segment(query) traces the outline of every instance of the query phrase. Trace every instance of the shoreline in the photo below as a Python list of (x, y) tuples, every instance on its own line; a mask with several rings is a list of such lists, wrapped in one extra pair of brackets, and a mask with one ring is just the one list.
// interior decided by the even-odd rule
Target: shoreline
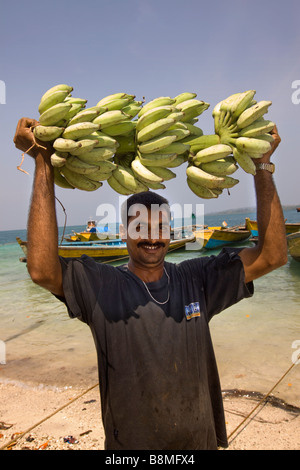
[[(14, 439), (16, 443), (7, 449), (14, 450), (104, 450), (105, 437), (101, 419), (101, 408), (98, 383), (86, 389), (71, 387), (57, 387), (42, 385), (36, 385), (10, 381), (0, 382), (1, 403), (0, 408), (0, 450)], [(253, 391), (233, 390), (223, 390), (223, 397), (229, 445), (228, 450), (300, 450), (299, 434), (300, 422), (300, 408), (289, 404), (271, 395), (257, 407), (263, 397), (261, 393)]]

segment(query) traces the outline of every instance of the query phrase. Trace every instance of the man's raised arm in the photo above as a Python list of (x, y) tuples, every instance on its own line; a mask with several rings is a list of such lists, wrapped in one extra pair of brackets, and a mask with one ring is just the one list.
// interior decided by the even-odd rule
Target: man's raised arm
[(38, 142), (47, 149), (34, 145), (35, 141), (33, 136), (32, 127), (38, 123), (34, 120), (26, 118), (22, 118), (19, 122), (15, 133), (14, 142), (17, 148), (25, 152), (32, 146), (33, 146), (29, 153), (35, 160), (35, 173), (32, 196), (28, 219), (27, 236), (28, 244), (27, 265), (28, 271), (33, 281), (48, 290), (57, 295), (63, 296), (62, 276), (62, 272), (58, 254), (58, 231), (56, 218), (54, 184), (53, 169), (50, 162), (51, 150), (44, 142)]
[[(245, 248), (240, 252), (240, 256), (243, 262), (245, 273), (245, 281), (249, 282), (283, 265), (287, 262), (287, 246), (285, 225), (283, 213), (280, 201), (275, 186), (272, 175), (268, 170), (257, 170), (255, 177), (255, 184), (257, 204), (257, 219), (259, 236), (257, 246), (250, 248)], [(272, 149), (260, 159), (255, 161), (256, 164), (261, 163), (265, 163), (269, 164), (271, 156), (279, 144), (281, 140), (275, 127), (272, 133), (274, 141), (272, 145)]]

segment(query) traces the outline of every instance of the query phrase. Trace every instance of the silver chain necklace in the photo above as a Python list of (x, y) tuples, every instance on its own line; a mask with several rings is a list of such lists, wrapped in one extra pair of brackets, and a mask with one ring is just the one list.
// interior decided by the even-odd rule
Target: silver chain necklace
[(170, 278), (164, 266), (164, 271), (167, 277), (168, 281), (168, 296), (166, 300), (162, 302), (159, 301), (154, 298), (150, 292), (145, 282), (143, 280), (142, 282), (144, 286), (152, 300), (156, 302), (158, 304), (163, 305), (167, 303), (169, 301), (170, 297), (170, 291), (169, 287), (170, 283)]

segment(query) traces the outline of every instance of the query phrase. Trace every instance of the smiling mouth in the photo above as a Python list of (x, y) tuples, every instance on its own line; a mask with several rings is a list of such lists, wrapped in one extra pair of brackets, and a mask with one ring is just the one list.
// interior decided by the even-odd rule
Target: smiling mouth
[(153, 244), (146, 242), (141, 242), (138, 244), (138, 248), (141, 247), (147, 250), (154, 251), (160, 248), (162, 248), (166, 245), (163, 243), (157, 243)]

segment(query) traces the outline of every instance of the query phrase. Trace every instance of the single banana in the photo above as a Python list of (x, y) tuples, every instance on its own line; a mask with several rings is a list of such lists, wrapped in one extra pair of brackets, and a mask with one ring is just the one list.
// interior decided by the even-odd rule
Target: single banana
[(197, 152), (193, 159), (194, 164), (199, 165), (202, 163), (206, 163), (223, 158), (224, 158), (232, 154), (232, 149), (229, 145), (221, 144), (217, 144)]
[(111, 161), (107, 160), (99, 162), (99, 171), (102, 173), (112, 173), (115, 168), (116, 170), (117, 166), (117, 165)]
[(48, 109), (55, 105), (60, 103), (63, 102), (68, 95), (69, 93), (68, 91), (58, 90), (46, 96), (46, 98), (42, 99), (39, 105), (38, 110), (40, 114), (42, 114)]
[(145, 104), (140, 111), (138, 115), (139, 118), (144, 114), (151, 109), (159, 107), (164, 106), (174, 105), (176, 100), (169, 97), (158, 97)]
[(105, 112), (105, 108), (97, 107), (92, 108), (88, 109), (84, 109), (78, 112), (75, 116), (71, 118), (68, 124), (69, 126), (83, 122), (90, 122), (103, 112)]
[(149, 189), (156, 190), (165, 189), (166, 187), (163, 183), (155, 182), (150, 182), (152, 183), (147, 183), (148, 190)]
[(185, 101), (193, 99), (197, 97), (197, 94), (195, 93), (187, 92), (183, 92), (175, 97), (175, 105), (179, 104)]
[(91, 173), (99, 169), (99, 167), (95, 165), (94, 165), (84, 162), (77, 157), (75, 156), (69, 156), (66, 160), (65, 166), (69, 169), (76, 173), (82, 174), (86, 174)]
[(93, 181), (104, 181), (109, 179), (112, 174), (112, 171), (108, 173), (106, 172), (102, 172), (101, 170), (97, 170), (93, 172), (88, 174), (88, 178)]
[(268, 112), (269, 105), (270, 107), (272, 103), (271, 101), (259, 101), (258, 103), (251, 107), (246, 109), (239, 117), (237, 121), (237, 125), (239, 129), (242, 129), (249, 126), (250, 125), (258, 119)]
[[(112, 137), (107, 135), (104, 133), (100, 131), (96, 131), (94, 132), (88, 136), (88, 139), (91, 139), (96, 141), (98, 143), (94, 146), (97, 147), (112, 147), (116, 148), (120, 146), (117, 140)], [(81, 139), (78, 140), (81, 141)]]
[(219, 177), (212, 175), (193, 165), (190, 165), (186, 170), (187, 177), (192, 181), (198, 185), (212, 189), (220, 187), (220, 184), (225, 182), (225, 178), (223, 177)]
[(199, 127), (195, 126), (192, 124), (185, 122), (187, 123), (184, 123), (187, 128), (187, 130), (189, 130), (191, 136), (197, 136), (199, 137), (203, 135), (203, 131)]
[(190, 150), (190, 146), (181, 142), (179, 142), (175, 141), (165, 148), (161, 149), (160, 152), (162, 154), (170, 154), (175, 153), (178, 155), (180, 155)]
[(153, 173), (159, 177), (162, 178), (162, 181), (167, 181), (172, 179), (176, 177), (176, 174), (172, 171), (169, 169), (165, 167), (157, 167), (159, 166), (154, 167), (148, 166), (147, 168)]
[(265, 133), (260, 135), (256, 137), (253, 138), (256, 138), (260, 140), (264, 140), (272, 144), (274, 143), (274, 139), (270, 133)]
[(259, 119), (255, 121), (255, 122), (239, 131), (239, 137), (258, 137), (263, 134), (268, 133), (273, 129), (275, 125), (274, 122), (268, 120), (260, 119)]
[(55, 152), (50, 156), (52, 166), (55, 167), (59, 168), (64, 166), (66, 162), (68, 155), (69, 154), (65, 154), (65, 156), (61, 156), (64, 155), (59, 153), (60, 152)]
[(105, 105), (108, 111), (115, 110), (120, 110), (130, 103), (131, 100), (132, 102), (132, 99), (126, 98), (118, 98), (107, 102)]
[(220, 137), (216, 134), (212, 134), (214, 135), (204, 135), (197, 137), (191, 135), (181, 141), (183, 143), (190, 145), (190, 149), (193, 153), (197, 153), (199, 151), (220, 143)]
[(139, 102), (134, 101), (132, 102), (131, 102), (126, 106), (123, 109), (122, 107), (122, 111), (133, 119), (138, 114), (141, 109), (141, 105), (136, 103), (138, 103)]
[(127, 115), (123, 112), (120, 110), (111, 110), (113, 111), (108, 111), (100, 115), (93, 120), (93, 123), (98, 124), (100, 129), (104, 129), (105, 128), (116, 124), (128, 119), (128, 115)]
[(217, 198), (218, 196), (210, 189), (204, 186), (202, 186), (198, 184), (193, 181), (188, 177), (187, 179), (187, 183), (189, 187), (194, 194), (200, 198), (204, 199), (208, 199)]
[(176, 159), (177, 155), (176, 153), (170, 154), (161, 154), (157, 153), (149, 154), (145, 154), (145, 155), (138, 153), (138, 155), (142, 164), (147, 167), (170, 167), (171, 163)]
[(228, 111), (231, 115), (231, 121), (233, 122), (237, 120), (244, 110), (248, 108), (249, 104), (251, 103), (256, 92), (255, 90), (249, 90), (243, 93), (239, 93), (232, 95), (223, 101), (221, 105), (221, 110), (226, 112)]
[(173, 168), (179, 167), (181, 165), (187, 161), (187, 158), (185, 156), (181, 155), (177, 155), (171, 162), (166, 165), (168, 169)]
[(66, 116), (72, 105), (68, 103), (64, 102), (55, 105), (48, 109), (42, 114), (40, 115), (39, 120), (40, 124), (46, 126), (54, 126), (62, 119)]
[(223, 176), (224, 181), (220, 182), (218, 185), (217, 189), (222, 189), (231, 188), (235, 186), (235, 185), (239, 183), (239, 180), (231, 177), (229, 176)]
[(176, 136), (168, 136), (162, 137), (158, 136), (158, 137), (152, 139), (146, 142), (139, 144), (138, 148), (141, 153), (152, 153), (157, 152), (167, 147), (176, 140)]
[[(167, 135), (171, 135), (176, 136), (176, 142), (181, 140), (189, 136), (190, 135), (190, 131), (188, 129), (184, 129), (180, 128), (174, 129), (169, 128), (165, 133), (161, 134), (161, 136)], [(171, 127), (173, 127), (172, 125)]]
[(92, 122), (79, 122), (81, 123), (71, 125), (66, 128), (62, 135), (62, 138), (75, 140), (87, 136), (93, 132), (99, 129), (99, 125)]
[(80, 142), (81, 145), (82, 146), (74, 150), (70, 150), (69, 153), (76, 156), (80, 156), (80, 155), (88, 152), (95, 148), (98, 143), (98, 140), (94, 139), (91, 139), (83, 138), (77, 141)]
[(170, 105), (166, 105), (164, 106), (160, 106), (153, 108), (150, 109), (143, 114), (137, 121), (136, 128), (137, 132), (141, 131), (143, 129), (149, 125), (153, 123), (170, 115), (175, 109), (175, 107)]
[(54, 183), (58, 186), (62, 188), (70, 189), (74, 189), (74, 186), (69, 183), (66, 179), (60, 172), (59, 168), (54, 166), (53, 170), (54, 174)]
[(135, 122), (127, 120), (126, 120), (122, 122), (105, 128), (103, 132), (109, 136), (113, 137), (114, 136), (129, 134), (135, 131), (136, 126)]
[(97, 165), (101, 162), (110, 159), (108, 158), (112, 158), (115, 152), (113, 148), (111, 147), (108, 148), (104, 147), (96, 147), (91, 150), (82, 154), (78, 155), (78, 158), (84, 162), (88, 163), (92, 165)]
[(256, 174), (256, 168), (255, 164), (252, 159), (247, 153), (239, 151), (237, 148), (233, 148), (233, 155), (236, 161), (241, 168), (247, 173), (254, 175)]
[(147, 167), (143, 165), (138, 157), (137, 157), (131, 162), (131, 167), (136, 177), (141, 181), (147, 183), (161, 183), (164, 179), (158, 176), (147, 168)]
[(53, 145), (54, 149), (58, 151), (59, 152), (68, 152), (72, 151), (81, 147), (81, 143), (70, 139), (58, 138), (54, 141)]
[(132, 194), (132, 191), (127, 188), (126, 188), (120, 184), (114, 176), (113, 173), (107, 180), (107, 182), (112, 189), (116, 192), (122, 195), (128, 195)]
[(209, 104), (203, 101), (192, 99), (191, 100), (187, 100), (178, 104), (176, 106), (180, 111), (184, 112), (184, 116), (182, 119), (183, 122), (187, 122), (203, 113), (209, 106)]
[(73, 104), (79, 104), (84, 107), (87, 102), (87, 100), (82, 98), (70, 97), (68, 97), (64, 100), (67, 102)]
[(96, 182), (92, 181), (85, 176), (85, 175), (73, 172), (73, 171), (66, 167), (61, 168), (61, 172), (67, 181), (74, 187), (81, 190), (89, 191), (93, 191), (97, 189), (102, 186), (102, 182)]
[(271, 147), (271, 146), (270, 142), (265, 141), (258, 138), (242, 137), (240, 137), (236, 139), (236, 147), (239, 151), (248, 153), (252, 158), (258, 158), (269, 151), (270, 151)]
[(125, 99), (130, 98), (134, 99), (134, 95), (129, 95), (125, 93), (116, 93), (108, 95), (100, 100), (97, 104), (97, 106), (105, 106), (110, 102), (113, 100), (118, 99)]
[(126, 168), (119, 165), (113, 172), (114, 177), (122, 186), (126, 188), (130, 191), (135, 192), (138, 190), (138, 184), (134, 175)]
[(158, 136), (166, 131), (170, 126), (176, 122), (176, 120), (171, 117), (167, 117), (154, 122), (154, 123), (150, 124), (141, 130), (137, 133), (137, 138), (138, 142), (146, 142)]
[(77, 103), (73, 104), (72, 104), (70, 109), (63, 119), (62, 119), (56, 124), (57, 126), (66, 127), (69, 123), (72, 118), (79, 112), (84, 109), (82, 105), (80, 104), (75, 104)]
[(64, 129), (63, 127), (51, 126), (45, 126), (39, 125), (34, 128), (33, 132), (35, 137), (40, 140), (45, 142), (49, 142), (53, 141), (59, 137), (63, 133)]
[(232, 120), (233, 122), (237, 120), (240, 115), (249, 107), (250, 103), (252, 103), (254, 96), (257, 92), (254, 90), (248, 90), (247, 92), (241, 93), (239, 97), (235, 100), (231, 108)]
[(225, 176), (230, 175), (236, 172), (238, 168), (238, 167), (235, 162), (235, 161), (232, 157), (230, 158), (225, 158), (221, 159), (211, 162), (201, 164), (200, 168), (206, 172), (216, 176)]
[[(149, 190), (148, 182), (147, 185), (145, 182), (141, 181), (137, 178), (135, 178), (136, 186), (135, 193), (145, 192)], [(128, 171), (133, 175), (131, 176), (135, 176), (131, 168), (128, 168)], [(160, 184), (158, 183), (157, 183), (156, 184)], [(154, 184), (156, 183), (152, 183)]]
[(72, 92), (73, 91), (73, 87), (65, 84), (58, 84), (60, 85), (56, 85), (47, 90), (43, 95), (41, 99), (41, 102), (46, 99), (49, 95), (57, 91), (64, 91), (68, 92), (68, 94)]

